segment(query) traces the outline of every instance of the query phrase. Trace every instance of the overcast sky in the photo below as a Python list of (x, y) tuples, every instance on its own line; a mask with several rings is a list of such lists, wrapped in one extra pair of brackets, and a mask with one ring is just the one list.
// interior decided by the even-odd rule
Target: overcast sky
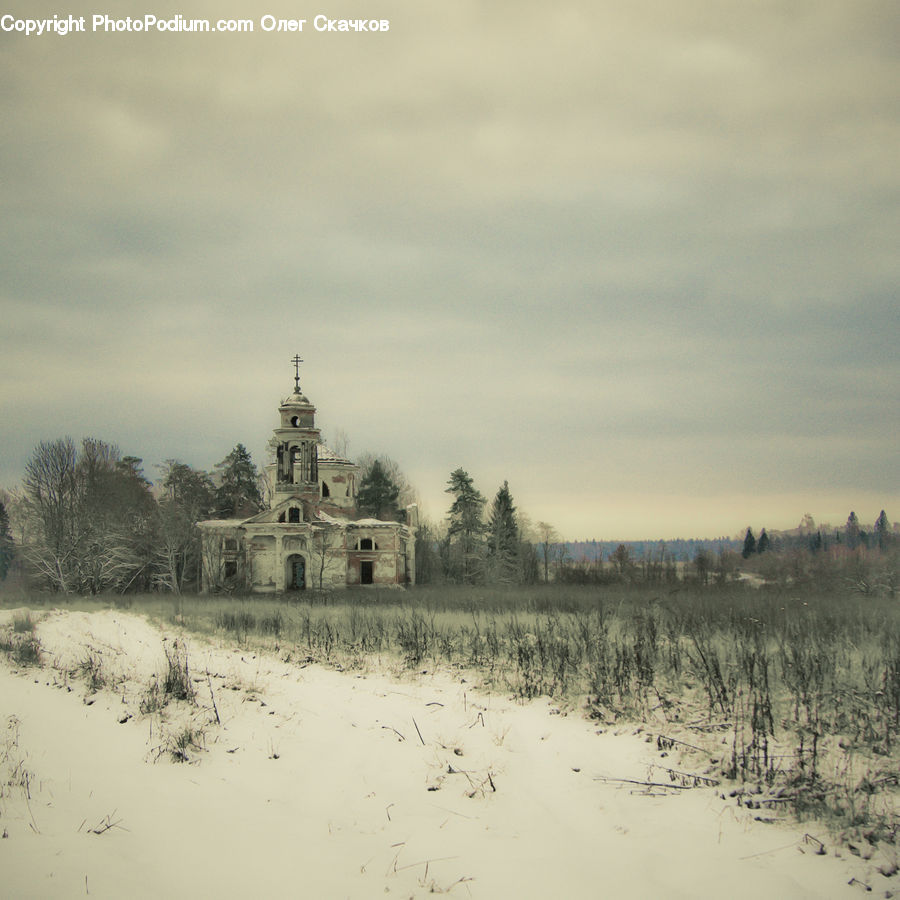
[[(883, 509), (900, 520), (898, 309), (900, 222), (900, 27), (895, 0), (466, 2), (216, 3), (109, 3), (110, 15), (252, 18), (254, 34), (91, 33), (92, 6), (14, 2), (5, 7), (15, 17), (86, 15), (87, 34), (30, 36), (0, 32), (0, 486), (15, 486), (37, 441), (98, 436), (143, 459), (149, 478), (167, 457), (209, 469), (241, 441), (261, 466), (279, 402), (293, 387), (292, 355), (304, 356), (301, 381), (327, 437), (346, 431), (351, 455), (368, 451), (392, 456), (419, 490), (427, 517), (444, 517), (449, 471), (463, 466), (489, 499), (506, 478), (518, 507), (574, 540), (732, 535), (746, 527), (791, 528), (806, 514), (840, 524), (853, 508), (868, 523)], [(316, 14), (390, 20), (388, 33), (317, 33), (311, 22)], [(309, 20), (303, 33), (263, 33), (265, 14)]]

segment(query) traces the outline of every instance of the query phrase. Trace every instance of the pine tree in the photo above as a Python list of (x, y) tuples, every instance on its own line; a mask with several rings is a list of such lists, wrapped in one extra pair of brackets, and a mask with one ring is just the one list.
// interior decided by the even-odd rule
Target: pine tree
[(860, 540), (860, 527), (858, 518), (855, 512), (851, 511), (847, 521), (846, 529), (847, 539), (847, 546), (851, 549), (855, 549), (859, 546)]
[(613, 552), (609, 555), (609, 560), (613, 565), (619, 578), (623, 580), (628, 580), (631, 574), (633, 567), (633, 563), (630, 550), (623, 544), (619, 544)]
[(757, 543), (757, 553), (761, 554), (770, 549), (770, 541), (765, 528), (763, 528)]
[(10, 528), (9, 520), (5, 505), (1, 500), (0, 502), (0, 582), (5, 579), (12, 565), (14, 554), (14, 544)]
[(698, 581), (705, 586), (709, 581), (709, 573), (712, 566), (712, 558), (710, 552), (702, 546), (697, 548), (693, 562), (696, 572)]
[(259, 487), (259, 476), (250, 454), (243, 444), (238, 443), (228, 455), (215, 466), (219, 483), (216, 493), (216, 507), (218, 515), (230, 518), (243, 518), (253, 515), (263, 507)]
[(516, 511), (508, 486), (508, 481), (504, 481), (493, 501), (488, 524), (487, 553), (493, 579), (503, 583), (510, 583), (516, 580), (518, 572), (519, 532), (516, 516)]
[(880, 514), (875, 523), (874, 532), (878, 548), (882, 551), (886, 549), (890, 543), (891, 537), (891, 525), (886, 515), (885, 510), (881, 510)]
[(461, 467), (451, 473), (446, 491), (455, 497), (449, 513), (448, 539), (450, 546), (451, 576), (456, 576), (465, 583), (471, 583), (480, 576), (484, 544), (483, 538), (486, 528), (482, 520), (486, 499), (474, 486), (472, 478)]
[(757, 543), (752, 531), (752, 528), (748, 527), (745, 537), (742, 553), (742, 558), (747, 559), (757, 551)]
[(164, 473), (162, 484), (164, 491), (163, 502), (168, 501), (179, 507), (190, 521), (195, 522), (210, 518), (215, 509), (215, 487), (210, 477), (206, 471), (194, 469), (187, 464), (170, 459), (161, 467)]
[(398, 504), (400, 489), (379, 459), (375, 459), (368, 471), (361, 477), (357, 498), (358, 509), (365, 514), (374, 518), (386, 521), (398, 521), (400, 517), (400, 512)]
[(375, 455), (369, 452), (363, 452), (354, 458), (360, 469), (359, 483), (365, 481), (376, 461), (378, 461), (382, 470), (390, 480), (399, 490), (396, 505), (399, 517), (409, 505), (416, 504), (418, 501), (416, 489), (409, 481), (397, 461), (386, 455)]

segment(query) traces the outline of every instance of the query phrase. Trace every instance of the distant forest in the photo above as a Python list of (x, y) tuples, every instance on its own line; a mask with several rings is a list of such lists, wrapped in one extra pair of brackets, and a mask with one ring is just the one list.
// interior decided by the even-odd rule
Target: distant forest
[(572, 560), (592, 562), (610, 559), (620, 546), (624, 546), (632, 559), (640, 559), (665, 556), (677, 562), (692, 562), (700, 549), (709, 553), (721, 553), (725, 551), (741, 551), (744, 541), (725, 537), (712, 539), (638, 540), (637, 541), (603, 540), (567, 541), (565, 546)]

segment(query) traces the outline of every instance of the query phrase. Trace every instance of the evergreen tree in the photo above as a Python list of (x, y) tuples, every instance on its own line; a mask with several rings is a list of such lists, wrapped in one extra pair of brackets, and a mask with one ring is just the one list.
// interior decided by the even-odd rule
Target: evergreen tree
[(743, 559), (747, 559), (756, 552), (757, 546), (755, 536), (753, 535), (752, 528), (748, 527), (745, 537), (743, 546), (742, 555)]
[(208, 473), (202, 470), (196, 470), (184, 463), (169, 459), (163, 467), (164, 475), (162, 483), (164, 491), (164, 499), (174, 504), (185, 513), (185, 517), (193, 522), (208, 519), (213, 515), (216, 507), (215, 487)]
[(216, 507), (218, 515), (229, 518), (245, 518), (253, 515), (262, 508), (262, 500), (259, 489), (259, 478), (256, 466), (252, 461), (251, 456), (243, 444), (238, 443), (230, 453), (220, 462), (215, 467), (219, 484), (216, 490)]
[(400, 515), (398, 500), (400, 493), (400, 488), (396, 483), (379, 459), (375, 459), (369, 469), (361, 478), (357, 498), (358, 509), (365, 514), (374, 518), (386, 521), (399, 521)]
[(5, 505), (1, 500), (0, 502), (0, 582), (5, 579), (11, 567), (14, 556), (14, 544), (10, 528), (9, 520)]
[(712, 564), (712, 557), (710, 552), (702, 546), (697, 549), (693, 562), (698, 580), (702, 585), (707, 585), (709, 581), (709, 575)]
[(858, 518), (855, 512), (851, 511), (847, 521), (846, 529), (847, 541), (847, 545), (850, 549), (854, 549), (858, 547), (860, 542), (860, 527)]
[(382, 470), (388, 478), (399, 490), (396, 505), (399, 517), (409, 505), (418, 503), (417, 491), (408, 480), (397, 461), (386, 455), (376, 455), (369, 452), (363, 452), (354, 458), (360, 469), (359, 480), (360, 484), (366, 480), (376, 461), (378, 461)]
[(878, 548), (883, 551), (888, 547), (891, 537), (891, 526), (884, 510), (882, 510), (875, 524), (874, 528), (875, 536)]
[(486, 499), (474, 486), (472, 478), (461, 467), (452, 472), (445, 491), (455, 497), (449, 512), (448, 539), (449, 547), (450, 575), (466, 583), (470, 583), (480, 578), (484, 544), (483, 538), (486, 528), (482, 520)]
[(623, 544), (619, 544), (609, 557), (609, 561), (612, 563), (619, 578), (625, 580), (629, 580), (633, 567), (633, 562), (630, 550)]
[(763, 528), (757, 543), (757, 551), (760, 555), (770, 549), (770, 541), (765, 528)]
[(519, 531), (516, 516), (516, 510), (508, 486), (508, 482), (504, 481), (493, 501), (488, 524), (487, 549), (487, 556), (493, 579), (502, 583), (511, 583), (516, 580), (518, 573)]

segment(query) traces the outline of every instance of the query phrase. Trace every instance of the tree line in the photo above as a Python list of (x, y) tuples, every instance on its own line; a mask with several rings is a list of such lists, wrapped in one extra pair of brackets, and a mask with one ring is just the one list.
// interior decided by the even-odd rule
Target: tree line
[(240, 443), (209, 473), (171, 458), (163, 465), (156, 489), (144, 475), (141, 458), (122, 454), (115, 445), (90, 437), (79, 444), (67, 437), (38, 444), (26, 465), (22, 489), (5, 493), (0, 522), (8, 531), (0, 540), (5, 549), (0, 574), (6, 575), (17, 564), (25, 576), (52, 591), (87, 594), (134, 591), (166, 590), (178, 593), (197, 588), (200, 582), (200, 537), (197, 523), (203, 519), (248, 516), (262, 509), (261, 479), (246, 448)]
[[(27, 463), (21, 490), (0, 492), (0, 582), (16, 569), (41, 587), (65, 593), (148, 591), (188, 592), (200, 589), (204, 553), (198, 523), (213, 518), (248, 518), (266, 507), (268, 486), (244, 445), (239, 443), (208, 473), (173, 458), (164, 462), (155, 486), (144, 476), (141, 458), (122, 454), (116, 446), (90, 437), (77, 444), (69, 437), (38, 444)], [(839, 579), (867, 591), (894, 593), (899, 540), (883, 509), (871, 529), (864, 528), (853, 511), (842, 529), (770, 535), (763, 528), (758, 538), (748, 526), (743, 541), (565, 542), (550, 523), (534, 522), (516, 506), (507, 480), (500, 485), (490, 504), (464, 468), (455, 469), (446, 483), (449, 507), (442, 523), (419, 521), (416, 528), (416, 581), (421, 584), (529, 584), (552, 581), (565, 584), (672, 583), (692, 581), (705, 586), (751, 576), (766, 582), (797, 584)], [(395, 462), (386, 456), (361, 455), (357, 507), (361, 515), (404, 522), (406, 506), (415, 500), (415, 491)]]
[(555, 529), (545, 521), (533, 524), (526, 514), (517, 509), (507, 480), (500, 485), (491, 502), (476, 488), (472, 477), (461, 467), (450, 473), (445, 491), (452, 498), (445, 520), (439, 525), (427, 521), (420, 522), (416, 538), (416, 579), (419, 584), (451, 583), (456, 584), (530, 584), (550, 580), (554, 570), (554, 561), (563, 545)]
[(563, 542), (554, 528), (546, 522), (531, 523), (527, 516), (517, 511), (507, 482), (502, 483), (490, 505), (463, 468), (452, 471), (445, 491), (453, 497), (443, 526), (421, 523), (416, 544), (417, 583), (501, 584), (547, 582), (588, 585), (669, 585), (673, 590), (686, 583), (702, 586), (719, 585), (745, 580), (757, 586), (766, 584), (824, 589), (847, 588), (859, 593), (895, 595), (898, 587), (897, 568), (900, 540), (883, 509), (870, 530), (861, 527), (855, 513), (851, 513), (846, 526), (829, 534), (768, 534), (764, 527), (757, 538), (749, 526), (743, 539), (610, 542)]
[[(246, 519), (267, 507), (269, 486), (243, 444), (239, 443), (209, 472), (171, 458), (162, 465), (155, 485), (144, 475), (142, 458), (123, 454), (115, 445), (90, 437), (78, 444), (70, 437), (38, 443), (26, 465), (22, 488), (0, 492), (0, 582), (15, 571), (35, 585), (56, 592), (86, 594), (161, 591), (180, 593), (200, 590), (205, 548), (198, 523), (207, 519)], [(362, 455), (357, 507), (363, 516), (403, 521), (403, 505), (414, 493), (395, 463), (388, 458)]]
[[(673, 590), (686, 583), (702, 586), (728, 584), (742, 579), (753, 585), (826, 591), (847, 590), (858, 594), (895, 596), (899, 587), (900, 537), (883, 509), (869, 531), (861, 527), (855, 513), (851, 513), (845, 528), (823, 531), (768, 534), (764, 527), (757, 538), (750, 526), (741, 540), (655, 542), (622, 542), (613, 548), (611, 543), (591, 542), (558, 545), (555, 554), (555, 580), (566, 583), (601, 584), (670, 585)], [(569, 551), (586, 543), (590, 552), (574, 555)]]
[(883, 508), (869, 530), (862, 525), (855, 511), (851, 511), (843, 528), (816, 527), (810, 515), (805, 516), (801, 528), (795, 533), (777, 534), (770, 538), (764, 527), (756, 539), (752, 527), (748, 527), (744, 537), (742, 555), (744, 559), (773, 550), (779, 552), (790, 550), (808, 550), (813, 553), (821, 553), (835, 547), (853, 551), (859, 549), (886, 551), (895, 545), (897, 535)]

